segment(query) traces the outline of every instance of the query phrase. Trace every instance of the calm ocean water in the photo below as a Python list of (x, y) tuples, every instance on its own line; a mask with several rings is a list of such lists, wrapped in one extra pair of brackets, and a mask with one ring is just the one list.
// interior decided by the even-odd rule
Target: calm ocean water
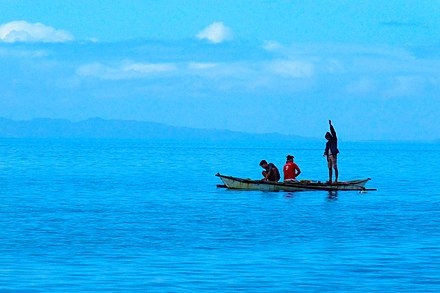
[(0, 139), (0, 291), (27, 292), (59, 291), (66, 292), (82, 291), (211, 292), (440, 292), (440, 148), (440, 144), (380, 143), (340, 143), (340, 180), (371, 177), (368, 187), (376, 187), (378, 191), (365, 193), (341, 192), (331, 198), (327, 192), (271, 193), (218, 189), (219, 179), (213, 175), (218, 172), (239, 177), (260, 178), (261, 170), (258, 164), (261, 159), (271, 161), (281, 168), (286, 154), (292, 153), (302, 170), (301, 179), (327, 180), (326, 160), (322, 157), (324, 143), (301, 143), (289, 145), (256, 145), (241, 143), (197, 143), (155, 142), (139, 140), (56, 140)]

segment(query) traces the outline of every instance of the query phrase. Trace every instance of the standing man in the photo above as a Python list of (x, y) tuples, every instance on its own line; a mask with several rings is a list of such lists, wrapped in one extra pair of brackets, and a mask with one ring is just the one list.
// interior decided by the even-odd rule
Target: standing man
[(331, 120), (329, 120), (330, 130), (330, 132), (325, 133), (325, 137), (327, 140), (326, 147), (324, 152), (324, 156), (327, 156), (328, 167), (329, 171), (329, 183), (332, 184), (332, 167), (335, 171), (335, 180), (334, 182), (338, 183), (338, 172), (337, 159), (337, 155), (339, 151), (337, 147), (337, 138), (336, 133)]
[(284, 176), (284, 181), (287, 182), (295, 182), (299, 181), (295, 178), (301, 173), (301, 171), (297, 164), (293, 162), (294, 156), (291, 155), (287, 155), (286, 158), (286, 163), (283, 168)]
[(264, 169), (265, 169), (262, 173), (262, 175), (265, 177), (261, 180), (266, 181), (271, 181), (278, 182), (280, 179), (280, 174), (278, 168), (272, 163), (267, 163), (267, 161), (266, 160), (262, 160), (259, 165)]

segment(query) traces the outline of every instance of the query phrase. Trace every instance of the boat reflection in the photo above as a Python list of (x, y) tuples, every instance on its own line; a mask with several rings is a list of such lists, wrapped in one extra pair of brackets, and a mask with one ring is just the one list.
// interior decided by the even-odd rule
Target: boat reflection
[(338, 191), (336, 190), (332, 190), (334, 191), (328, 191), (328, 197), (327, 197), (329, 201), (334, 201), (338, 199)]

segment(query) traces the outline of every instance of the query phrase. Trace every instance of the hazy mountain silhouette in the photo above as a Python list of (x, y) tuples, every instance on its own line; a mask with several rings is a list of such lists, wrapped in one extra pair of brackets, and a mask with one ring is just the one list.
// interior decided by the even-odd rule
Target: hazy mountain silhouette
[(255, 134), (225, 130), (209, 129), (200, 129), (181, 127), (175, 127), (164, 124), (157, 123), (123, 120), (109, 120), (98, 118), (94, 118), (77, 122), (61, 119), (50, 119), (42, 118), (23, 121), (18, 121), (2, 118), (0, 118), (0, 137), (7, 138), (136, 138), (170, 140), (264, 140), (314, 140), (314, 139), (297, 136), (283, 135), (275, 133), (267, 134)]

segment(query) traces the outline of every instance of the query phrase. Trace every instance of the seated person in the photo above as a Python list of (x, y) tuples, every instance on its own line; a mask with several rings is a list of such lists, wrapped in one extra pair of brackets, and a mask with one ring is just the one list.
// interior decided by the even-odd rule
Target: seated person
[(299, 181), (295, 178), (301, 173), (301, 171), (297, 164), (293, 162), (294, 156), (290, 155), (287, 155), (286, 158), (286, 164), (285, 164), (283, 169), (284, 173), (284, 181), (287, 182), (297, 182)]
[(262, 175), (265, 177), (261, 180), (266, 181), (271, 181), (278, 182), (280, 179), (280, 174), (278, 168), (272, 163), (267, 163), (267, 161), (266, 160), (262, 160), (259, 165), (264, 169), (265, 169), (262, 173)]

